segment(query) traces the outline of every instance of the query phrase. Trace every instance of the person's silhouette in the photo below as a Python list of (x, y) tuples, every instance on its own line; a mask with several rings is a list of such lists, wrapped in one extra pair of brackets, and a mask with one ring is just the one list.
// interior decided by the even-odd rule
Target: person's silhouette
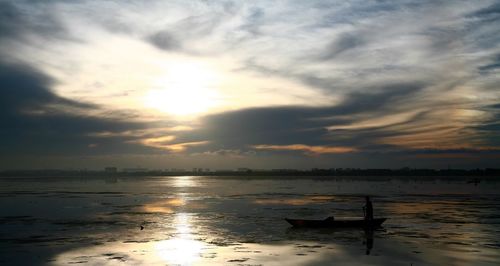
[(364, 254), (369, 255), (373, 247), (374, 241), (374, 237), (373, 233), (374, 233), (372, 229), (371, 228), (367, 228), (366, 230), (365, 228), (365, 235), (366, 253)]

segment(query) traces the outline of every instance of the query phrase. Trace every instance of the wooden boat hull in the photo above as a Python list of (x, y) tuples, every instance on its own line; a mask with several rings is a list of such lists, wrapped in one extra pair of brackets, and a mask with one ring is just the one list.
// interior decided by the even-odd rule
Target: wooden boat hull
[(296, 227), (321, 228), (371, 228), (380, 227), (387, 218), (374, 218), (371, 222), (367, 222), (363, 219), (343, 219), (327, 220), (329, 219), (321, 220), (313, 220), (295, 219), (291, 219), (285, 218), (285, 220), (293, 226)]

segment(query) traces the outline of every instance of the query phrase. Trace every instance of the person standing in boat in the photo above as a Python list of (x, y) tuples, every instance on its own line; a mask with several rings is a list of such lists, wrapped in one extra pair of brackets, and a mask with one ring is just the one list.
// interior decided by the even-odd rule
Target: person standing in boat
[(372, 222), (373, 220), (373, 206), (369, 196), (367, 196), (365, 197), (366, 201), (364, 208), (363, 206), (364, 214), (364, 218), (366, 222)]

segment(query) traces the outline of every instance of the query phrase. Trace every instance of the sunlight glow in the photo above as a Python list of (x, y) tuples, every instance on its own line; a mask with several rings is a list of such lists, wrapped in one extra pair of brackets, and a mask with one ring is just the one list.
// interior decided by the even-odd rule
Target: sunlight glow
[(203, 247), (203, 243), (195, 240), (178, 238), (168, 240), (159, 242), (156, 246), (156, 250), (159, 256), (166, 261), (174, 265), (190, 265), (194, 262), (199, 259)]
[(199, 241), (194, 240), (189, 223), (189, 216), (185, 213), (176, 214), (175, 224), (177, 237), (171, 239), (159, 242), (155, 246), (157, 254), (164, 260), (170, 264), (179, 265), (191, 265), (200, 258), (202, 252), (204, 247), (204, 243)]
[(173, 177), (173, 184), (171, 184), (171, 186), (180, 188), (189, 187), (195, 187), (199, 186), (198, 182), (194, 177), (190, 176), (176, 176), (178, 177)]
[(184, 62), (173, 64), (168, 66), (165, 74), (159, 78), (154, 83), (154, 88), (147, 93), (144, 100), (145, 106), (176, 116), (187, 116), (205, 112), (219, 104), (218, 96), (219, 94), (216, 88), (218, 86), (219, 78), (215, 70), (205, 64), (194, 62)]

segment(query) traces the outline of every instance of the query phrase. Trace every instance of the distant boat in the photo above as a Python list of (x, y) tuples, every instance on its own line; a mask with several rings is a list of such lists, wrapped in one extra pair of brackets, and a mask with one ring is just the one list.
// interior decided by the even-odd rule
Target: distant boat
[(333, 219), (329, 217), (323, 220), (292, 219), (286, 218), (284, 219), (294, 227), (321, 228), (356, 228), (354, 227), (361, 228), (367, 228), (367, 227), (371, 228), (380, 227), (381, 225), (387, 218), (377, 218), (373, 219), (369, 224), (362, 218), (343, 218)]

